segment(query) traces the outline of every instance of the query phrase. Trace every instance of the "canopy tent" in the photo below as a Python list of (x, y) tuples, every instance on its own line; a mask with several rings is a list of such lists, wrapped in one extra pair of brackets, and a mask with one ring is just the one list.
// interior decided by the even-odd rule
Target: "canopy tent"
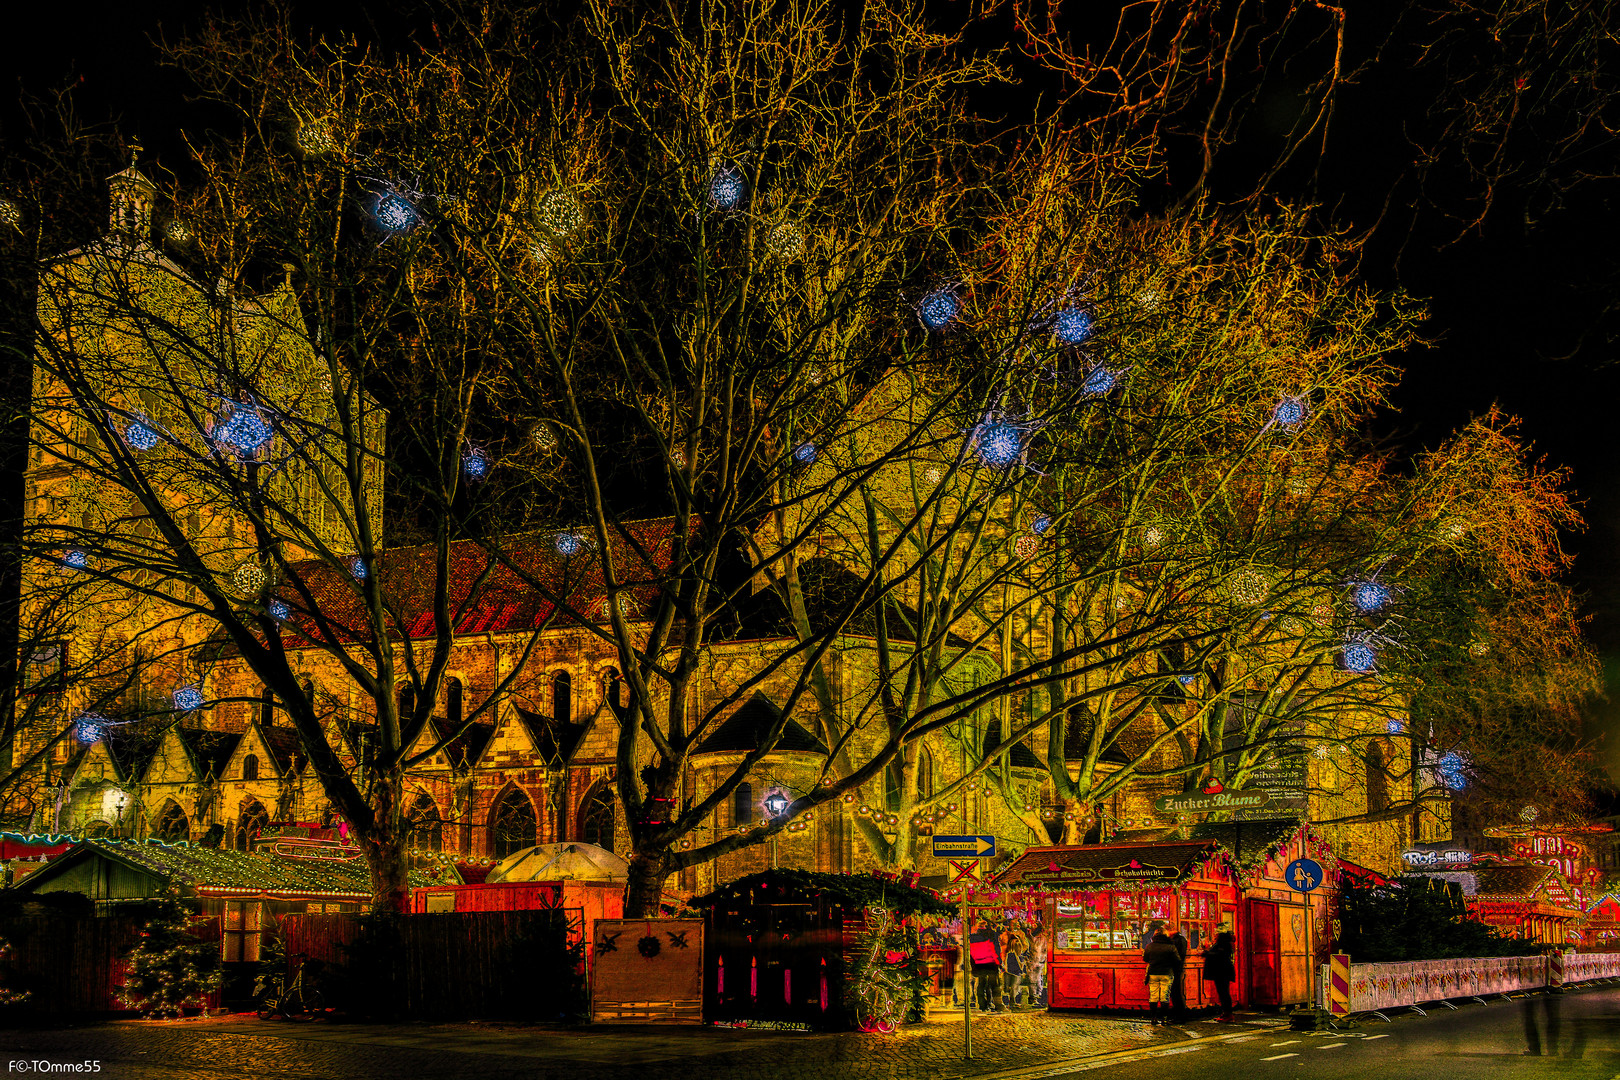
[(523, 849), (501, 860), (485, 879), (486, 883), (579, 881), (622, 883), (628, 879), (628, 862), (599, 846), (578, 842), (559, 842), (539, 845)]

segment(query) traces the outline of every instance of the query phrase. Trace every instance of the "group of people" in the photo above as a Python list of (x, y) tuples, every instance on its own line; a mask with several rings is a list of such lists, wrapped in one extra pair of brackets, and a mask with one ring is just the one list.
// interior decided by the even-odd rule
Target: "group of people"
[[(969, 996), (969, 1003), (982, 1012), (1005, 1012), (1023, 1005), (1045, 1006), (1045, 936), (1039, 923), (1025, 926), (1011, 920), (993, 921), (986, 917), (972, 921), (964, 958), (950, 981), (953, 1005), (959, 1004), (958, 987)], [(961, 948), (957, 936), (942, 931), (938, 947), (950, 950)]]
[[(1159, 1025), (1184, 1021), (1188, 1014), (1185, 989), (1185, 963), (1189, 948), (1188, 940), (1179, 930), (1173, 934), (1166, 933), (1166, 923), (1156, 919), (1149, 926), (1143, 954), (1152, 1022)], [(1235, 935), (1229, 931), (1220, 931), (1211, 946), (1203, 950), (1203, 979), (1215, 984), (1221, 1010), (1216, 1022), (1233, 1022), (1231, 984), (1235, 977)]]

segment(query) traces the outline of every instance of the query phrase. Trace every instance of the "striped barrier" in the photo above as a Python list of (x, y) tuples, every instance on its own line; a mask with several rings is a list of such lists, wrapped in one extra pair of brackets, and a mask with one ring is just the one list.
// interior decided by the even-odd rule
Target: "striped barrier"
[(1350, 957), (1346, 954), (1331, 954), (1330, 959), (1328, 989), (1327, 996), (1329, 1013), (1334, 1016), (1346, 1016), (1350, 1014), (1351, 990), (1351, 970)]

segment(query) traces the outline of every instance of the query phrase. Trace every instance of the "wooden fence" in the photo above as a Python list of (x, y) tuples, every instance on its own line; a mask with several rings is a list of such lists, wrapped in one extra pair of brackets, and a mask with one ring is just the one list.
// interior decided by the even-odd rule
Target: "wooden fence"
[(396, 919), (384, 928), (369, 926), (354, 914), (288, 915), (280, 921), (280, 934), (291, 965), (301, 957), (318, 960), (331, 969), (328, 998), (349, 1012), (424, 1020), (483, 1018), (547, 1019), (583, 1010), (582, 917), (578, 908), (522, 911), (419, 914)]

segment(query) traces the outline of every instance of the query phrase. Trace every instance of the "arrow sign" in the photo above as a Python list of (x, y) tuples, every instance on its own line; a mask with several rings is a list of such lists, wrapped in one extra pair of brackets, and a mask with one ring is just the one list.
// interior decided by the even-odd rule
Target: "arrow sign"
[(995, 856), (996, 850), (996, 837), (981, 835), (934, 835), (933, 840), (933, 853), (936, 858), (944, 858), (954, 856), (987, 857)]

